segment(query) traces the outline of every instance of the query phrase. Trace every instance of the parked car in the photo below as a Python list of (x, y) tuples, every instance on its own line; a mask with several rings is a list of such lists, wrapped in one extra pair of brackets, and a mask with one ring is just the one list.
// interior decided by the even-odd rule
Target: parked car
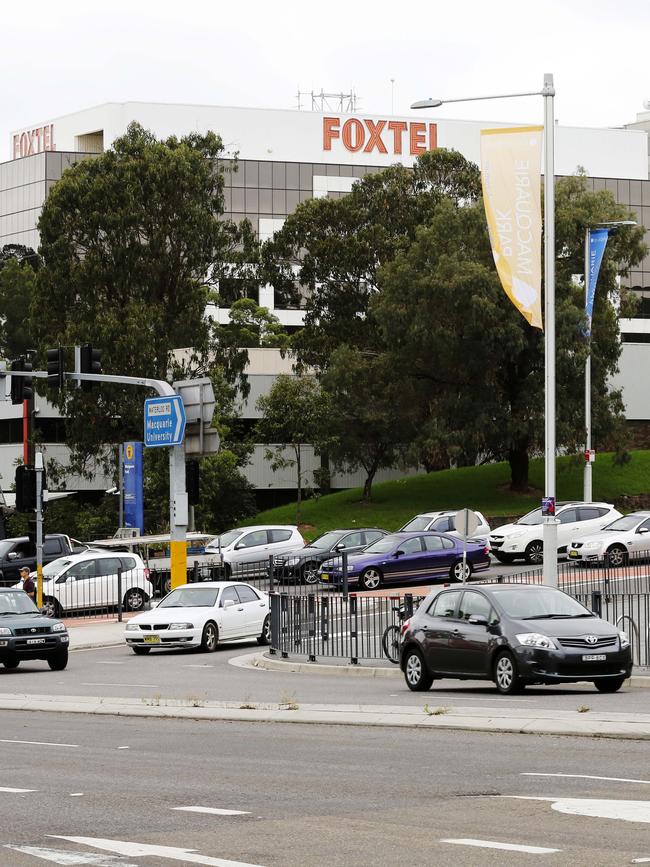
[[(389, 582), (413, 581), (424, 582), (438, 578), (463, 579), (463, 543), (448, 535), (434, 532), (412, 533), (399, 533), (390, 534), (375, 542), (357, 554), (352, 554), (348, 559), (348, 581), (350, 585), (357, 584), (365, 590), (374, 590)], [(465, 579), (474, 572), (487, 569), (490, 564), (488, 549), (483, 543), (466, 542)], [(341, 558), (322, 563), (319, 580), (331, 586), (341, 586), (343, 579)]]
[(295, 525), (257, 525), (230, 530), (211, 540), (205, 547), (206, 554), (220, 558), (224, 565), (224, 578), (234, 574), (256, 575), (266, 572), (270, 555), (277, 555), (303, 548), (307, 544)]
[(139, 556), (135, 554), (122, 554), (89, 550), (83, 553), (59, 558), (43, 568), (43, 614), (58, 618), (68, 611), (115, 607), (118, 603), (118, 570), (121, 570), (121, 591), (124, 608), (131, 611), (141, 610), (153, 593), (148, 576), (148, 570)]
[(568, 551), (569, 560), (575, 563), (606, 560), (610, 565), (617, 567), (625, 565), (631, 555), (641, 556), (645, 551), (650, 557), (650, 511), (638, 511), (619, 518), (606, 526), (598, 533), (591, 534), (571, 542)]
[(274, 580), (279, 583), (303, 581), (308, 584), (318, 583), (319, 567), (326, 560), (344, 553), (352, 554), (360, 551), (370, 544), (388, 535), (388, 531), (376, 528), (332, 530), (322, 535), (299, 550), (274, 556)]
[(207, 652), (215, 651), (219, 642), (256, 638), (259, 644), (268, 644), (270, 640), (270, 603), (268, 595), (247, 584), (239, 582), (204, 582), (176, 588), (163, 599), (155, 609), (139, 614), (128, 621), (125, 630), (125, 641), (136, 654), (146, 654), (153, 648), (200, 648)]
[(16, 669), (22, 661), (38, 659), (46, 660), (51, 670), (58, 671), (65, 669), (68, 661), (68, 649), (69, 637), (64, 624), (41, 613), (28, 595), (22, 589), (2, 588), (0, 592), (0, 660), (6, 669)]
[(616, 692), (631, 674), (632, 662), (630, 643), (626, 634), (595, 615), (570, 596), (552, 587), (538, 585), (495, 584), (469, 588), (447, 589), (426, 598), (404, 627), (400, 664), (408, 687), (415, 691), (428, 690), (436, 678), (480, 679), (493, 680), (501, 694), (514, 694), (530, 683), (552, 684), (591, 681), (600, 692)]
[[(36, 567), (36, 552), (34, 544), (26, 536), (4, 539), (0, 541), (0, 586), (13, 586), (18, 582), (21, 568), (26, 567), (32, 572)], [(73, 552), (85, 550), (86, 546), (64, 534), (47, 534), (43, 540), (43, 563), (47, 564), (64, 555), (72, 554)]]
[[(511, 563), (518, 559), (524, 559), (528, 564), (539, 565), (543, 560), (543, 529), (544, 518), (540, 507), (527, 514), (514, 523), (504, 525), (492, 531), (489, 537), (490, 550), (501, 563)], [(608, 503), (561, 502), (556, 504), (558, 554), (565, 553), (571, 541), (599, 531), (614, 519), (622, 517), (621, 513)]]
[[(410, 532), (430, 530), (461, 538), (455, 524), (455, 518), (459, 510), (446, 510), (421, 513), (412, 518), (401, 528), (399, 532)], [(482, 513), (474, 510), (480, 521), (476, 531), (473, 535), (475, 539), (486, 542), (491, 531), (488, 523)]]

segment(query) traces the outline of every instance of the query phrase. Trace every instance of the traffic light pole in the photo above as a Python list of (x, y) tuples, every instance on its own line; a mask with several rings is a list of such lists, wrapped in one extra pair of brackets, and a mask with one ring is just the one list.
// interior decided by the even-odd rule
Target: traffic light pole
[(39, 609), (42, 608), (43, 602), (43, 454), (39, 451), (35, 455), (36, 487), (36, 549), (37, 571), (37, 605)]

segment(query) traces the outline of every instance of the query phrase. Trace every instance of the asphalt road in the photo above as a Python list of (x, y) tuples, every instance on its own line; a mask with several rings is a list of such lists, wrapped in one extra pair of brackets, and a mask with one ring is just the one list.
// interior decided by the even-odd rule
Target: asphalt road
[(0, 864), (15, 867), (42, 864), (147, 865), (192, 864), (310, 867), (314, 865), (386, 865), (403, 864), (518, 865), (539, 862), (560, 865), (620, 865), (650, 858), (650, 811), (647, 743), (454, 732), (200, 722), (4, 712), (0, 739), (2, 827), (0, 834)]
[(148, 703), (164, 698), (191, 700), (285, 703), (289, 699), (297, 703), (374, 704), (420, 707), (427, 703), (438, 706), (538, 708), (555, 708), (574, 711), (584, 705), (596, 711), (633, 712), (648, 713), (650, 690), (625, 688), (613, 695), (599, 694), (591, 684), (528, 687), (520, 696), (499, 696), (492, 683), (448, 680), (436, 682), (429, 693), (418, 694), (408, 690), (402, 677), (376, 678), (335, 676), (240, 668), (229, 664), (229, 660), (259, 651), (257, 644), (244, 642), (223, 647), (211, 654), (183, 650), (155, 651), (144, 657), (135, 656), (126, 646), (71, 652), (68, 668), (62, 672), (51, 672), (44, 661), (25, 662), (15, 671), (0, 670), (0, 693), (79, 695), (139, 698)]

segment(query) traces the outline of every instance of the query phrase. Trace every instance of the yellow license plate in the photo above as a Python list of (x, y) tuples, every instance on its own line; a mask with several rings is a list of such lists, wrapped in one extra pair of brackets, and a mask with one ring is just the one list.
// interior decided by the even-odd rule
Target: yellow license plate
[(569, 555), (571, 557), (578, 557), (578, 552), (574, 550), (570, 550)]
[(329, 576), (327, 574), (321, 573), (320, 577), (322, 581), (327, 581), (329, 580)]
[(160, 644), (161, 642), (160, 636), (156, 635), (152, 635), (150, 636), (145, 636), (144, 639), (144, 643), (147, 644)]

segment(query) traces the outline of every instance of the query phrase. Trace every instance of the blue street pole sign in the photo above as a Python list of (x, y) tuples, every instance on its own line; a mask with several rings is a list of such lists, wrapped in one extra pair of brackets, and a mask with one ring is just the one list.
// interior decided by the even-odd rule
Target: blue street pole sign
[(143, 444), (139, 442), (128, 442), (123, 445), (122, 453), (123, 457), (123, 492), (124, 526), (128, 528), (137, 528), (140, 535), (144, 535), (144, 507), (143, 484)]
[(177, 395), (171, 395), (147, 399), (144, 403), (144, 442), (146, 447), (164, 447), (180, 445), (183, 441), (186, 424), (186, 416), (181, 396)]

